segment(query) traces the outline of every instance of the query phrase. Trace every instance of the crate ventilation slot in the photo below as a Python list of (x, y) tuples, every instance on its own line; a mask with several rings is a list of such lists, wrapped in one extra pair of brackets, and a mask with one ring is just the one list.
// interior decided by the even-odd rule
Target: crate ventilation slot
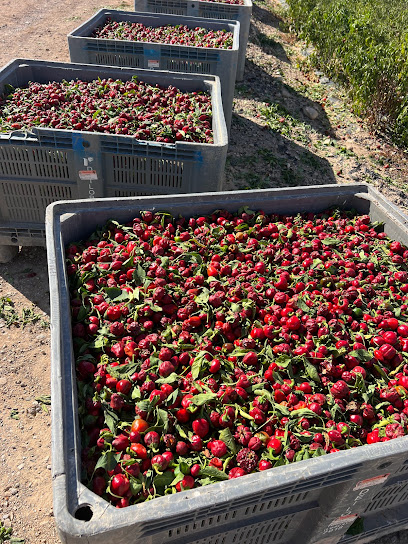
[(41, 179), (69, 179), (68, 153), (46, 148), (32, 148), (12, 146), (0, 146), (0, 175), (4, 177), (34, 178)]
[(263, 544), (276, 543), (287, 538), (293, 516), (294, 515), (289, 515), (274, 521), (275, 522), (267, 521), (263, 522), (241, 529), (231, 532), (233, 536), (229, 542), (232, 544), (239, 544), (243, 543), (250, 544)]
[(93, 63), (108, 65), (113, 65), (123, 67), (132, 67), (137, 68), (141, 66), (140, 58), (136, 56), (130, 56), (125, 54), (97, 52), (90, 55), (91, 59), (90, 62)]
[(212, 65), (208, 62), (192, 61), (188, 60), (176, 59), (166, 59), (164, 65), (164, 69), (172, 71), (180, 71), (188, 73), (201, 73), (205, 74), (210, 73)]
[[(182, 161), (174, 160), (151, 159), (132, 156), (120, 156), (111, 155), (112, 181), (113, 185), (130, 186), (144, 186), (178, 188), (182, 187), (184, 164)], [(120, 187), (122, 191), (126, 187)]]
[(239, 9), (228, 6), (224, 6), (218, 5), (214, 7), (212, 6), (208, 6), (200, 5), (199, 10), (199, 17), (209, 18), (214, 19), (238, 19), (239, 15)]
[(186, 2), (172, 1), (167, 1), (163, 2), (160, 0), (151, 0), (147, 2), (148, 10), (157, 13), (169, 13), (183, 15), (187, 14), (187, 6)]
[(365, 512), (373, 512), (379, 510), (383, 511), (384, 509), (388, 508), (392, 505), (402, 504), (408, 502), (408, 481), (404, 481), (402, 485), (395, 485), (389, 486), (383, 489), (375, 496), (367, 507), (366, 506)]
[(74, 195), (71, 187), (67, 185), (32, 183), (4, 182), (0, 182), (0, 193), (1, 199), (0, 206), (3, 211), (3, 219), (27, 222), (44, 222), (46, 207), (51, 203), (57, 200), (66, 200), (78, 197)]

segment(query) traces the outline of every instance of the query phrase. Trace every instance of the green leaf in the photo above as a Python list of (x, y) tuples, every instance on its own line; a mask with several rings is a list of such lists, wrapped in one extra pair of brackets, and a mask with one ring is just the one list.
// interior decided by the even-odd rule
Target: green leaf
[(164, 378), (157, 379), (155, 383), (162, 384), (168, 384), (173, 383), (177, 381), (179, 377), (178, 376), (175, 372), (172, 372), (168, 377)]
[(176, 429), (179, 435), (183, 438), (187, 440), (189, 440), (189, 439), (188, 435), (180, 425), (176, 423), (175, 426)]
[(166, 410), (159, 408), (157, 409), (157, 413), (160, 423), (162, 424), (164, 433), (166, 433), (168, 432), (169, 424), (169, 420), (168, 413)]
[(95, 471), (100, 468), (107, 470), (106, 469), (108, 461), (108, 458), (106, 453), (102, 453), (102, 454), (99, 458), (95, 466), (94, 471)]
[(192, 377), (195, 381), (199, 376), (202, 368), (202, 364), (206, 362), (205, 355), (209, 352), (203, 351), (198, 354), (195, 358), (191, 368)]
[(133, 278), (139, 285), (143, 285), (144, 282), (146, 278), (146, 273), (145, 271), (140, 264), (138, 264), (133, 273)]
[(378, 364), (374, 364), (373, 366), (375, 370), (379, 373), (382, 378), (388, 383), (389, 379), (387, 375), (382, 368)]
[(339, 244), (339, 240), (336, 238), (326, 238), (321, 240), (321, 243), (328, 246), (335, 246)]
[(120, 302), (127, 300), (130, 298), (128, 292), (116, 287), (105, 287), (104, 290), (107, 299), (111, 301)]
[(303, 298), (299, 297), (296, 302), (299, 309), (300, 309), (306, 313), (310, 313), (310, 309)]
[(252, 416), (248, 414), (245, 410), (238, 406), (238, 409), (240, 416), (252, 421), (255, 419)]
[(107, 451), (109, 452), (104, 452), (100, 458), (99, 458), (95, 468), (95, 470), (100, 467), (105, 469), (106, 471), (110, 471), (114, 469), (118, 463), (120, 459), (121, 455), (121, 453), (116, 453), (113, 451)]
[(114, 366), (108, 365), (106, 368), (107, 372), (113, 377), (119, 379), (124, 379), (125, 377), (129, 377), (137, 371), (140, 366), (140, 362), (135, 361), (122, 366)]
[(201, 393), (203, 394), (194, 395), (192, 399), (189, 400), (191, 400), (191, 404), (193, 404), (196, 406), (201, 406), (217, 398), (217, 395), (214, 393)]
[(106, 424), (113, 434), (117, 434), (116, 433), (117, 426), (119, 422), (119, 418), (118, 414), (105, 403), (104, 402), (103, 406), (105, 422)]
[(290, 413), (290, 417), (300, 418), (307, 417), (315, 418), (318, 417), (316, 413), (311, 410), (307, 408), (303, 408), (303, 409), (294, 410)]
[(142, 400), (136, 403), (136, 405), (140, 411), (151, 411), (152, 406), (149, 400)]
[(76, 320), (79, 322), (84, 321), (88, 315), (88, 310), (83, 306), (81, 306), (77, 315)]
[(363, 349), (357, 349), (357, 350), (350, 351), (348, 355), (352, 356), (358, 359), (359, 361), (366, 362), (370, 361), (373, 357), (367, 350)]
[(305, 357), (304, 360), (304, 365), (306, 373), (309, 377), (311, 379), (315, 382), (319, 383), (320, 382), (320, 378), (317, 370), (315, 366), (309, 362)]
[(142, 492), (143, 487), (142, 483), (136, 478), (132, 476), (129, 477), (130, 488), (132, 495), (137, 495), (141, 490)]
[(210, 292), (207, 287), (203, 287), (200, 293), (200, 294), (195, 297), (195, 302), (198, 304), (205, 304), (208, 302), (210, 294)]
[(109, 342), (108, 338), (107, 338), (104, 336), (101, 335), (97, 337), (96, 338), (92, 343), (88, 344), (88, 347), (91, 348), (100, 349), (106, 346)]
[(181, 472), (179, 472), (173, 479), (170, 484), (171, 486), (175, 486), (177, 483), (182, 481), (184, 477), (184, 474)]
[(159, 489), (164, 490), (172, 485), (172, 483), (174, 480), (174, 473), (170, 471), (165, 471), (164, 473), (158, 474), (154, 477), (153, 482), (154, 486)]
[(286, 368), (291, 364), (292, 360), (292, 358), (287, 355), (283, 354), (282, 354), (274, 361), (282, 368)]
[(225, 472), (221, 471), (215, 467), (209, 466), (206, 467), (201, 469), (199, 474), (201, 475), (199, 476), (207, 476), (213, 479), (218, 480), (227, 480), (228, 476)]
[(220, 433), (220, 440), (224, 441), (230, 451), (235, 455), (238, 451), (238, 447), (235, 441), (230, 429), (228, 427), (223, 429)]

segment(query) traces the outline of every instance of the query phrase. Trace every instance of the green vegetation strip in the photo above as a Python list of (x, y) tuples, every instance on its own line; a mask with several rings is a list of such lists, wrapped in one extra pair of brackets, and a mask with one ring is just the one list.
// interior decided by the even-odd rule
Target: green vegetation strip
[(288, 0), (293, 25), (300, 36), (315, 46), (317, 53), (316, 59), (321, 68), (333, 78), (347, 86), (357, 114), (368, 116), (375, 126), (390, 135), (398, 145), (408, 147), (408, 12), (406, 0), (310, 0)]

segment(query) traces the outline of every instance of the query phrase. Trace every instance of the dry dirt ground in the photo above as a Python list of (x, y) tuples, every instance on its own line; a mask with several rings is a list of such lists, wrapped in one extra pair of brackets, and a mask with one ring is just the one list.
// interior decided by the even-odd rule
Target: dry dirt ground
[[(346, 98), (338, 88), (321, 73), (308, 67), (310, 48), (295, 39), (282, 22), (279, 9), (273, 0), (257, 1), (253, 11), (245, 78), (236, 88), (230, 150), (227, 163), (225, 189), (254, 188), (362, 181), (371, 183), (397, 204), (408, 209), (407, 192), (407, 156), (383, 139), (374, 136), (350, 111)], [(0, 519), (6, 527), (13, 526), (13, 535), (29, 544), (53, 544), (58, 542), (53, 520), (50, 469), (50, 439), (49, 386), (50, 362), (49, 297), (45, 249), (39, 248), (23, 248), (12, 262), (0, 266)], [(2, 17), (0, 25), (0, 66), (17, 57), (69, 61), (66, 34), (102, 7), (131, 10), (133, 3), (129, 0), (105, 4), (92, 0), (83, 3), (72, 0), (0, 0)], [(384, 543), (408, 542), (404, 533), (387, 538)]]

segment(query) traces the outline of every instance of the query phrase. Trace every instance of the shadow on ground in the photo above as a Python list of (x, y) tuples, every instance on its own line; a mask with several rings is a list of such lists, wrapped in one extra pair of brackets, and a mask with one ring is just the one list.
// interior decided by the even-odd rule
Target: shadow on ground
[[(2, 278), (31, 302), (48, 315), (50, 314), (49, 291), (46, 251), (45, 248), (35, 247), (23, 247), (19, 253), (10, 263), (4, 264), (0, 264), (0, 277)], [(13, 302), (13, 293), (4, 288), (2, 291), (2, 296), (9, 296)], [(31, 308), (28, 303), (27, 308)]]
[(260, 125), (243, 116), (234, 113), (232, 123), (231, 137), (226, 168), (226, 180), (224, 189), (228, 190), (239, 189), (256, 189), (274, 187), (289, 187), (309, 185), (332, 184), (337, 183), (334, 173), (329, 162), (284, 136)]
[(261, 67), (252, 60), (247, 59), (244, 81), (236, 85), (236, 92), (235, 96), (246, 97), (268, 103), (271, 105), (276, 105), (275, 109), (280, 113), (279, 117), (285, 117), (293, 122), (303, 124), (324, 136), (336, 137), (334, 131), (324, 109), (320, 103), (316, 102), (301, 94), (287, 84), (283, 83), (281, 79), (270, 74), (268, 70), (270, 66)]

